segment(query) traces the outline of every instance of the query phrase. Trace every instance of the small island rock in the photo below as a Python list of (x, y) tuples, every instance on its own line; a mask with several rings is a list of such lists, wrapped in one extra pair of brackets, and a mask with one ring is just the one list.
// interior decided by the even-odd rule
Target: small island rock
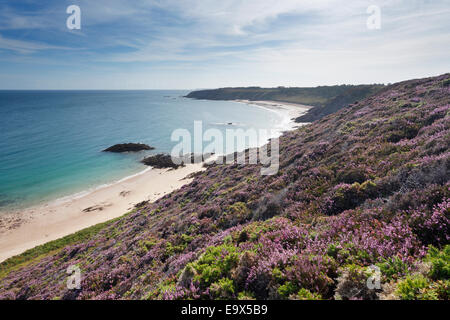
[(123, 144), (117, 144), (106, 149), (102, 151), (105, 152), (111, 152), (115, 153), (132, 152), (136, 152), (144, 150), (151, 150), (155, 149), (155, 148), (145, 144), (137, 143), (125, 143)]

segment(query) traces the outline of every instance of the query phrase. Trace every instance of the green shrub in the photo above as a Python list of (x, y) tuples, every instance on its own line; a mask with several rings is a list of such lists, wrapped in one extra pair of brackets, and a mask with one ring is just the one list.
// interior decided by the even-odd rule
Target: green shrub
[(431, 246), (427, 256), (425, 260), (431, 263), (431, 268), (429, 276), (435, 280), (448, 280), (450, 277), (450, 245), (446, 245), (444, 249), (440, 252), (438, 249)]
[(238, 300), (255, 300), (255, 298), (252, 292), (244, 291), (243, 292), (239, 292), (238, 295)]
[(322, 298), (320, 294), (312, 293), (308, 290), (304, 288), (301, 288), (297, 294), (297, 298), (300, 300), (321, 300)]
[(297, 285), (293, 284), (294, 283), (287, 281), (289, 282), (286, 282), (282, 285), (279, 287), (277, 291), (281, 298), (285, 298), (286, 299), (292, 294), (296, 293), (298, 289)]
[(212, 284), (211, 287), (210, 291), (212, 295), (216, 298), (218, 298), (229, 299), (233, 297), (235, 291), (234, 284), (232, 280), (228, 278), (223, 278), (218, 281)]
[(404, 300), (426, 300), (433, 299), (433, 300), (437, 299), (433, 293), (428, 290), (430, 286), (430, 281), (422, 275), (417, 275), (415, 276), (408, 276), (403, 280), (398, 283), (398, 287), (396, 292), (399, 297)]
[(377, 264), (377, 265), (380, 269), (382, 275), (386, 277), (388, 279), (396, 279), (399, 277), (404, 276), (408, 274), (408, 264), (401, 260), (400, 258), (396, 257), (390, 257), (392, 258), (386, 259), (382, 262)]
[(229, 275), (232, 269), (236, 267), (239, 261), (239, 255), (237, 251), (237, 248), (232, 245), (225, 244), (220, 246), (207, 248), (204, 254), (196, 261), (189, 265), (197, 272), (193, 280), (199, 281), (201, 285), (206, 287)]

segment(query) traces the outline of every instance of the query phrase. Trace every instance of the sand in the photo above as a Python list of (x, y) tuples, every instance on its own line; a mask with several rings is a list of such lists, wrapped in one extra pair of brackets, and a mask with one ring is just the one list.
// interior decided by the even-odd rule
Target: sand
[[(81, 197), (55, 201), (23, 210), (19, 212), (1, 213), (0, 218), (0, 262), (34, 247), (65, 236), (86, 228), (121, 216), (133, 209), (135, 205), (143, 201), (148, 201), (152, 202), (192, 181), (188, 176), (193, 173), (204, 170), (202, 162), (197, 164), (190, 164), (176, 170), (164, 169), (149, 169), (137, 175), (122, 180), (116, 183), (98, 189)], [(311, 107), (300, 105), (268, 101), (252, 101), (238, 100), (240, 102), (265, 108), (282, 113), (286, 120), (283, 124), (283, 131), (291, 130), (299, 126), (292, 120), (308, 111)]]
[(152, 169), (130, 178), (94, 191), (82, 197), (64, 201), (56, 201), (27, 209), (21, 212), (2, 214), (0, 228), (0, 261), (21, 253), (36, 246), (68, 235), (85, 228), (123, 215), (134, 208), (135, 204), (144, 201), (154, 201), (187, 183), (191, 183), (192, 179), (184, 179), (190, 174), (202, 170), (202, 164), (190, 164), (176, 170), (160, 169)]
[(307, 113), (313, 107), (304, 105), (291, 103), (272, 101), (260, 101), (238, 100), (234, 100), (237, 102), (245, 103), (249, 105), (252, 105), (268, 109), (275, 112), (285, 116), (286, 120), (283, 126), (284, 131), (292, 130), (305, 124), (297, 123), (293, 120)]

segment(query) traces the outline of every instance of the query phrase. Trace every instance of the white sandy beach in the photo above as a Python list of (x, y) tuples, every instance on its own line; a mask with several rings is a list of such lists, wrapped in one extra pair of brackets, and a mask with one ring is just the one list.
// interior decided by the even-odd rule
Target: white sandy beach
[(303, 115), (310, 109), (313, 107), (309, 106), (297, 104), (283, 102), (271, 101), (260, 101), (238, 100), (234, 100), (237, 102), (246, 103), (246, 104), (268, 109), (277, 113), (283, 116), (285, 120), (282, 125), (283, 131), (287, 131), (292, 130), (300, 126), (301, 124), (295, 122), (294, 119)]
[[(176, 170), (160, 169), (152, 169), (110, 185), (99, 189), (80, 197), (69, 198), (64, 201), (56, 201), (26, 209), (20, 212), (4, 213), (0, 214), (0, 262), (34, 247), (65, 236), (88, 227), (119, 217), (131, 210), (138, 203), (145, 201), (152, 202), (192, 181), (186, 177), (193, 173), (204, 169), (203, 163), (187, 165)], [(265, 108), (282, 113), (287, 122), (283, 124), (283, 131), (291, 130), (299, 126), (292, 119), (303, 114), (311, 107), (285, 103), (266, 101), (250, 101), (238, 100), (240, 102)]]

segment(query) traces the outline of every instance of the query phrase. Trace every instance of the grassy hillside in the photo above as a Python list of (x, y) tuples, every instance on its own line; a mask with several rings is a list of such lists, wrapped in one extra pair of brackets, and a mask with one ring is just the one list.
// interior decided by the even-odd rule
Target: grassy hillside
[[(387, 87), (374, 95), (311, 124), (286, 134), (280, 140), (280, 170), (276, 176), (260, 176), (259, 165), (214, 165), (198, 175), (193, 182), (157, 201), (97, 229), (71, 238), (46, 250), (38, 249), (0, 264), (0, 299), (220, 299), (379, 299), (390, 298), (413, 299), (448, 299), (450, 294), (450, 182), (450, 73), (438, 77), (404, 82)], [(82, 269), (82, 290), (66, 290), (67, 267), (77, 265)], [(367, 289), (366, 279), (373, 275), (372, 264), (380, 268), (382, 289)]]
[(360, 85), (356, 86), (350, 85), (342, 85), (338, 86), (323, 86), (312, 88), (287, 88), (283, 87), (273, 88), (261, 88), (257, 87), (241, 88), (226, 88), (195, 91), (188, 94), (187, 98), (214, 100), (249, 100), (253, 101), (264, 100), (295, 103), (312, 106), (315, 106), (307, 114), (297, 119), (297, 122), (311, 122), (319, 119), (324, 116), (335, 112), (351, 103), (364, 99), (382, 89), (384, 85)]

